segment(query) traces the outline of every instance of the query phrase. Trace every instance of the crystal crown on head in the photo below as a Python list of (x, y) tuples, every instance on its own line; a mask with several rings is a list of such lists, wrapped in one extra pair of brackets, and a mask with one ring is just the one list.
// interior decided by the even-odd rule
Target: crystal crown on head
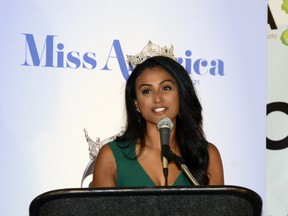
[(130, 67), (133, 69), (137, 66), (136, 65), (143, 63), (146, 59), (156, 56), (163, 56), (171, 58), (174, 60), (176, 60), (175, 56), (174, 55), (174, 48), (172, 44), (169, 49), (167, 46), (161, 47), (151, 42), (151, 40), (149, 40), (148, 44), (145, 46), (141, 52), (132, 56), (127, 55), (127, 61)]

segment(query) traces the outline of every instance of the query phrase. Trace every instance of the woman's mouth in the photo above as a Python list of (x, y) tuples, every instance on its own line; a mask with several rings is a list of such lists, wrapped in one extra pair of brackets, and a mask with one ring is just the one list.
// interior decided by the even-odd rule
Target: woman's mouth
[(166, 108), (162, 107), (161, 108), (157, 108), (153, 109), (153, 113), (154, 112), (158, 114), (163, 114), (161, 113), (165, 112)]

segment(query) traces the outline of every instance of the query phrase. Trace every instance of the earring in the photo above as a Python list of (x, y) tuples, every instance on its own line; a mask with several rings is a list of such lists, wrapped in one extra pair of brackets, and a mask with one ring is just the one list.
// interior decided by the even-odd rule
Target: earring
[(137, 101), (135, 99), (134, 103), (135, 101), (135, 106), (138, 113), (140, 113), (140, 109), (139, 109)]

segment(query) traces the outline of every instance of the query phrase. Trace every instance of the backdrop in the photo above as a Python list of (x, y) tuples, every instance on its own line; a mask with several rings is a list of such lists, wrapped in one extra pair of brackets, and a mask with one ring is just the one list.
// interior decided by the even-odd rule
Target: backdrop
[(126, 54), (132, 55), (140, 51), (150, 39), (161, 46), (174, 44), (177, 58), (191, 75), (204, 109), (204, 127), (208, 140), (217, 146), (222, 156), (225, 173), (225, 184), (230, 185), (237, 185), (249, 188), (257, 192), (265, 202), (265, 169), (266, 73), (267, 0), (244, 0), (240, 3), (233, 1), (193, 1), (189, 0), (130, 1), (126, 0), (112, 1), (66, 1), (12, 0), (1, 1), (0, 10), (1, 38), (0, 63), (0, 166), (1, 174), (0, 195), (1, 215), (27, 215), (30, 202), (39, 194), (53, 189), (79, 187), (83, 172), (89, 160), (88, 147), (83, 131), (85, 127), (90, 137), (104, 139), (118, 133), (123, 125), (124, 114), (123, 93), (126, 80), (130, 72), (125, 61)]
[(267, 215), (288, 215), (288, 200), (287, 196), (288, 184), (288, 176), (287, 172), (288, 168), (287, 158), (288, 154), (288, 105), (288, 93), (287, 89), (288, 71), (287, 59), (288, 53), (288, 1), (275, 0), (269, 1), (270, 11), (268, 33), (268, 61), (267, 104)]

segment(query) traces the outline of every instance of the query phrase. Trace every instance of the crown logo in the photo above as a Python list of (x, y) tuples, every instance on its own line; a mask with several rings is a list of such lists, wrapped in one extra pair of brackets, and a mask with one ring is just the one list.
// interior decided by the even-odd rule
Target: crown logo
[(151, 40), (149, 40), (148, 44), (145, 46), (141, 52), (132, 56), (127, 55), (127, 61), (130, 67), (133, 69), (137, 66), (136, 65), (143, 63), (145, 60), (154, 56), (163, 56), (171, 58), (174, 60), (176, 60), (175, 56), (174, 55), (174, 48), (172, 44), (169, 49), (167, 46), (161, 47), (151, 42)]

